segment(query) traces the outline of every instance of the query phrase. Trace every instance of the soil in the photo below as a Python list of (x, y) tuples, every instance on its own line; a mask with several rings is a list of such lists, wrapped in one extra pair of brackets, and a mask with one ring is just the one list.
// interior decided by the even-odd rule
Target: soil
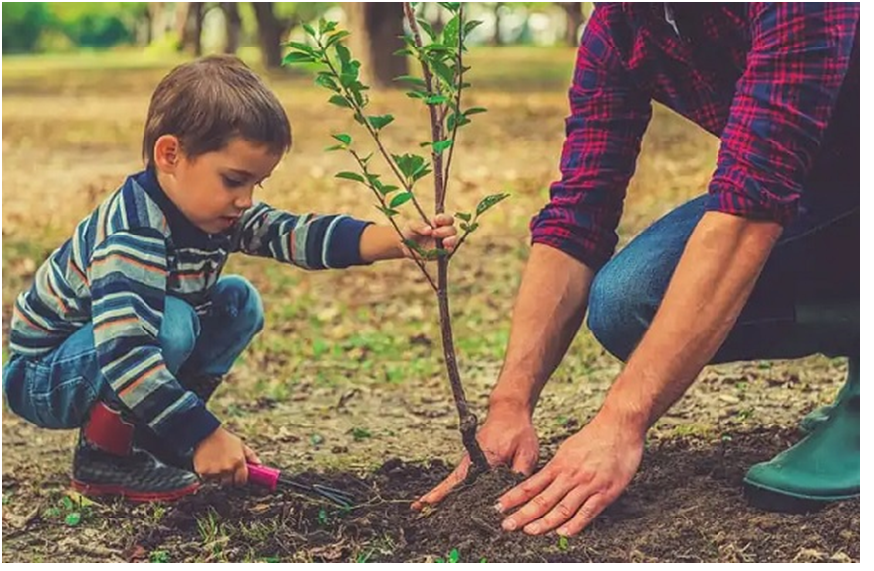
[[(292, 492), (262, 493), (252, 489), (226, 490), (209, 486), (173, 505), (158, 507), (116, 503), (99, 507), (100, 516), (90, 519), (104, 547), (66, 548), (77, 559), (102, 555), (104, 560), (233, 561), (405, 561), (422, 562), (452, 559), (468, 562), (553, 561), (561, 562), (694, 561), (729, 562), (860, 561), (860, 502), (856, 500), (829, 505), (812, 513), (794, 514), (768, 513), (748, 504), (742, 496), (741, 478), (749, 464), (769, 458), (797, 437), (790, 430), (758, 429), (725, 435), (715, 441), (692, 437), (650, 441), (639, 473), (625, 494), (581, 534), (564, 542), (554, 534), (535, 537), (501, 531), (499, 514), (492, 507), (500, 495), (519, 480), (506, 470), (489, 473), (452, 494), (445, 502), (421, 513), (411, 511), (408, 504), (448, 474), (450, 467), (441, 461), (413, 464), (392, 458), (365, 478), (348, 472), (302, 473), (300, 480), (324, 483), (354, 493), (357, 505), (348, 511)], [(39, 513), (17, 528), (4, 519), (4, 560), (28, 560), (28, 553), (52, 543), (63, 546), (62, 526)], [(4, 492), (26, 493), (27, 482), (4, 476)], [(553, 447), (562, 437), (557, 435), (546, 447)], [(21, 540), (43, 538), (35, 545)]]

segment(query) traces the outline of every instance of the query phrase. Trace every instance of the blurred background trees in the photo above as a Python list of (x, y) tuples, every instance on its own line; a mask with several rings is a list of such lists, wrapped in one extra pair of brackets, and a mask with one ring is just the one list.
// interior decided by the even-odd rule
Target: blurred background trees
[[(235, 53), (244, 48), (258, 49), (263, 66), (268, 69), (281, 67), (283, 41), (304, 39), (302, 25), (324, 17), (340, 21), (354, 32), (353, 36), (360, 45), (354, 46), (373, 84), (387, 87), (392, 78), (407, 73), (407, 61), (393, 54), (402, 45), (397, 37), (405, 32), (401, 3), (283, 2), (71, 2), (3, 2), (2, 7), (2, 55), (41, 52), (62, 52), (89, 49), (121, 49), (133, 47), (183, 52), (195, 57), (206, 53)], [(474, 2), (467, 4), (470, 17), (484, 21), (470, 38), (470, 45), (536, 45), (576, 44), (593, 3), (581, 2)], [(446, 15), (438, 3), (419, 3), (419, 13), (437, 30), (441, 29)]]

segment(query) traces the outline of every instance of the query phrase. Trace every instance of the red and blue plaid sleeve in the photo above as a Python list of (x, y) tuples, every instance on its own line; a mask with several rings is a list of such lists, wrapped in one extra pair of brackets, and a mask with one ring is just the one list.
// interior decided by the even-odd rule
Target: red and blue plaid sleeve
[(560, 249), (596, 270), (609, 260), (615, 249), (617, 241), (616, 231), (628, 182), (633, 173), (642, 137), (651, 116), (650, 96), (635, 87), (621, 61), (612, 39), (617, 27), (627, 26), (619, 4), (598, 6), (586, 26), (578, 53), (572, 86), (569, 93), (571, 115), (566, 121), (566, 136), (560, 163), (561, 179), (550, 186), (550, 201), (531, 222), (532, 243), (541, 243)]
[(835, 104), (844, 77), (848, 68), (859, 23), (859, 4), (841, 3), (751, 3), (749, 9), (751, 46), (745, 71), (737, 84), (728, 121), (721, 138), (717, 168), (709, 187), (708, 209), (759, 219), (773, 220), (785, 225), (796, 213), (804, 179), (812, 164)]

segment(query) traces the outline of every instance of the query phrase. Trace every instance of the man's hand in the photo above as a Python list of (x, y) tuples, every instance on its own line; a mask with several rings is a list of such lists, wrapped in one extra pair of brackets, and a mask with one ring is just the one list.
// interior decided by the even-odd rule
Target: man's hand
[[(478, 441), (490, 465), (507, 464), (512, 470), (529, 476), (536, 465), (539, 454), (538, 439), (530, 418), (530, 412), (523, 407), (503, 406), (493, 406), (477, 436)], [(423, 497), (413, 503), (412, 508), (420, 511), (427, 505), (437, 504), (457, 485), (464, 481), (471, 463), (469, 456), (465, 454), (464, 458), (449, 476)]]
[(600, 413), (588, 425), (561, 445), (555, 456), (541, 471), (503, 495), (498, 502), (499, 511), (506, 512), (520, 505), (525, 505), (503, 521), (502, 527), (509, 531), (520, 529), (531, 535), (539, 535), (557, 528), (558, 535), (569, 536), (578, 533), (618, 497), (631, 481), (640, 464), (644, 446), (644, 433), (605, 417)]
[[(443, 238), (443, 248), (449, 252), (453, 251), (457, 243), (458, 238), (453, 216), (441, 214), (434, 218), (431, 226), (421, 223), (408, 225), (403, 228), (402, 233), (405, 239), (414, 241), (423, 249), (427, 251), (436, 247), (435, 239)], [(419, 257), (417, 253), (413, 251), (406, 245), (402, 244), (402, 250), (405, 256), (409, 258)]]
[(202, 479), (217, 480), (224, 485), (233, 484), (241, 487), (247, 482), (248, 476), (247, 461), (256, 464), (260, 464), (257, 455), (236, 436), (223, 428), (219, 427), (196, 447), (193, 458), (195, 471)]

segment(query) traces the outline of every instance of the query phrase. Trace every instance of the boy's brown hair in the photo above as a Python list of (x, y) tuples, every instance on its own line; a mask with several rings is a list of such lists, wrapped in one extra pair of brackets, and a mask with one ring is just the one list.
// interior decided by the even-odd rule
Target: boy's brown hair
[(282, 154), (290, 149), (292, 144), (291, 128), (286, 113), (276, 97), (263, 83), (259, 77), (239, 59), (233, 56), (218, 55), (206, 57), (178, 66), (162, 79), (152, 96), (148, 111), (143, 140), (143, 157), (149, 167), (154, 165), (154, 144), (162, 135), (175, 135), (180, 141), (182, 150), (190, 158), (221, 149), (233, 139), (238, 137), (252, 142), (265, 144), (273, 153)]

